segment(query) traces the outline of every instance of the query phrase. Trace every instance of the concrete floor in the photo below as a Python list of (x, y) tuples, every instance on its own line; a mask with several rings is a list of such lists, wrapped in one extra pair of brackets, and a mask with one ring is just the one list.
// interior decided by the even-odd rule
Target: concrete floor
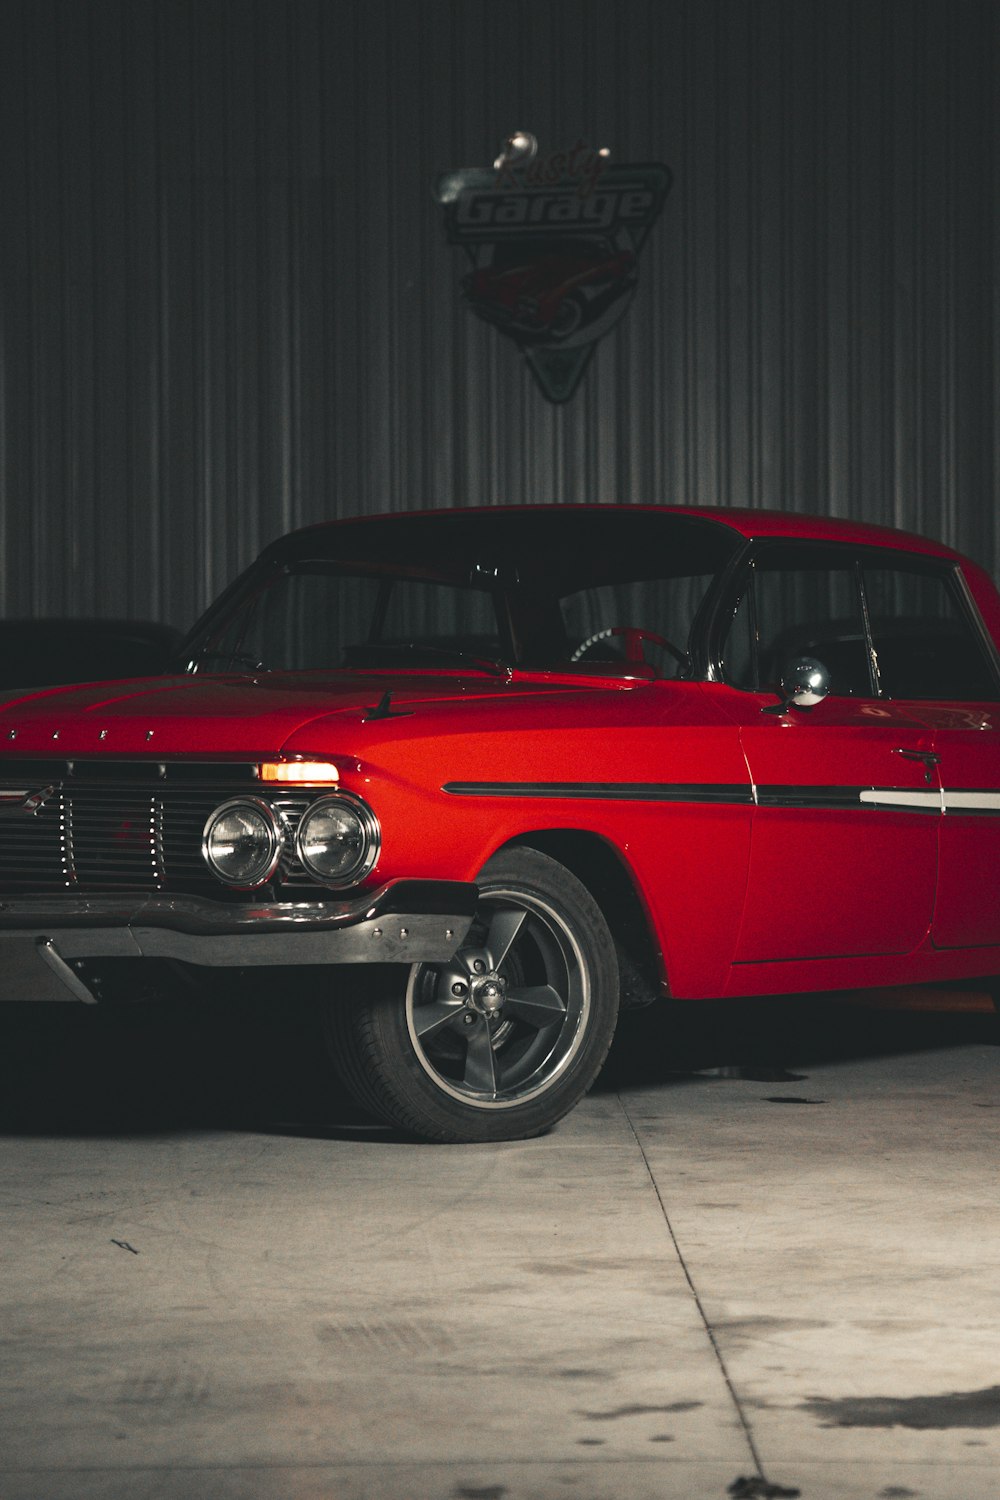
[(1000, 1489), (1000, 1058), (985, 1016), (901, 1016), (801, 1001), (758, 1011), (750, 1060), (737, 1072), (732, 1012), (708, 1008), (675, 1024), (665, 1011), (628, 1017), (605, 1077), (588, 1100), (547, 1139), (495, 1147), (429, 1147), (401, 1142), (326, 1100), (306, 1015), (241, 1025), (231, 1012), (173, 1017), (148, 1008), (115, 1014), (65, 1007), (2, 1011), (3, 1261), (0, 1363), (0, 1496), (6, 1500), (718, 1500), (800, 1494), (808, 1500), (996, 1500)]

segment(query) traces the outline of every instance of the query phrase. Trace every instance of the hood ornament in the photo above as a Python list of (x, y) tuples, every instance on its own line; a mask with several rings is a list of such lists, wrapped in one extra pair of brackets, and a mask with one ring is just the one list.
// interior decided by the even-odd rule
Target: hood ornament
[(392, 690), (387, 690), (383, 695), (378, 704), (364, 713), (362, 721), (366, 723), (378, 720), (399, 717), (412, 716), (412, 710), (393, 710), (391, 706)]

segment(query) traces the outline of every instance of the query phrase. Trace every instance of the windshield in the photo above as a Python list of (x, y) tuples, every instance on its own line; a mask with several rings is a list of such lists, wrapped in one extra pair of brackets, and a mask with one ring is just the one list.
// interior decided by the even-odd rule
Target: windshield
[(284, 551), (306, 551), (319, 540), (342, 543), (342, 557), (268, 555), (200, 626), (188, 642), (184, 658), (194, 671), (307, 671), (454, 668), (502, 672), (509, 667), (674, 677), (685, 673), (692, 622), (719, 567), (732, 553), (732, 536), (713, 526), (707, 544), (704, 529), (687, 536), (694, 522), (652, 515), (616, 514), (564, 516), (556, 534), (552, 513), (519, 524), (519, 536), (484, 517), (471, 529), (469, 513), (450, 527), (436, 526), (438, 515), (381, 523), (346, 523), (290, 538)]
[(284, 569), (244, 603), (215, 637), (206, 642), (200, 653), (207, 668), (247, 667), (286, 671), (419, 665), (443, 653), (459, 663), (468, 656), (477, 664), (501, 663), (504, 653), (493, 594), (480, 589), (460, 588), (447, 582), (348, 572), (321, 561)]

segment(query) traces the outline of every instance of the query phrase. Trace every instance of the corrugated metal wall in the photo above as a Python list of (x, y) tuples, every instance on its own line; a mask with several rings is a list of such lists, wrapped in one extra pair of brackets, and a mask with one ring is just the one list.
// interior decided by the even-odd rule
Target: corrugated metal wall
[[(767, 504), (903, 524), (941, 536), (997, 570), (1000, 358), (997, 257), (1000, 246), (1000, 6), (989, 0), (425, 0), (0, 0), (0, 613), (139, 614), (185, 623), (274, 534), (324, 516), (435, 504), (614, 499)], [(446, 245), (430, 186), (449, 167), (486, 164), (512, 127), (530, 128), (550, 148), (584, 137), (624, 161), (663, 160), (673, 168), (676, 186), (640, 258), (640, 288), (624, 322), (601, 344), (577, 395), (563, 408), (545, 403), (514, 346), (471, 318), (458, 299), (461, 252)]]

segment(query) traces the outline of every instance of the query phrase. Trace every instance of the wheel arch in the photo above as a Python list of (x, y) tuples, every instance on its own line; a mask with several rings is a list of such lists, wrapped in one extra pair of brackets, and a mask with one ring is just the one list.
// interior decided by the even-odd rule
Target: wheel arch
[(654, 932), (650, 918), (627, 865), (613, 845), (599, 835), (587, 830), (561, 829), (541, 829), (518, 835), (500, 848), (530, 847), (553, 858), (570, 870), (588, 890), (602, 911), (614, 940), (619, 960), (622, 1008), (637, 1008), (670, 994), (664, 958)]

